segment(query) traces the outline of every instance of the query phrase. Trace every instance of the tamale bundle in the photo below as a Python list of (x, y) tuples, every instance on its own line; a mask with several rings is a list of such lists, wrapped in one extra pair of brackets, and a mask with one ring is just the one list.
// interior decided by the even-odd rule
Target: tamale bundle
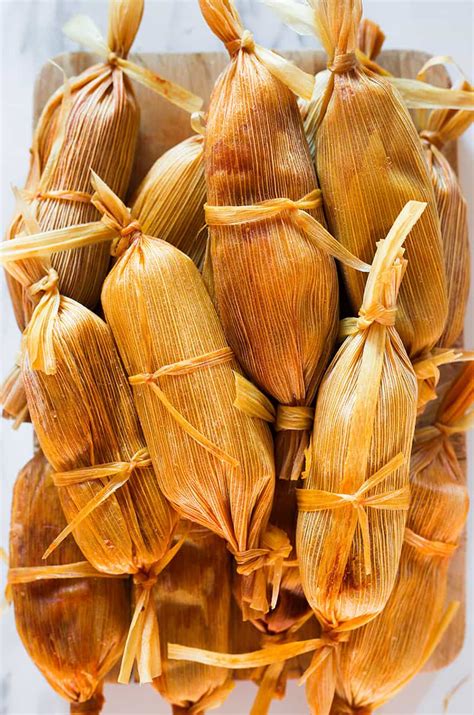
[(144, 233), (166, 240), (181, 250), (191, 258), (199, 268), (202, 263), (206, 247), (207, 233), (205, 230), (204, 206), (206, 193), (204, 175), (203, 155), (204, 137), (199, 133), (174, 146), (157, 160), (139, 186), (132, 201), (132, 214), (137, 217)]
[(180, 661), (167, 660), (167, 643), (184, 640), (192, 646), (228, 651), (229, 647), (229, 632), (231, 585), (231, 577), (229, 553), (223, 540), (200, 527), (196, 527), (190, 531), (178, 554), (163, 572), (152, 592), (158, 620), (161, 625), (162, 664), (163, 668), (161, 676), (153, 681), (153, 685), (172, 705), (174, 715), (188, 713), (202, 713), (221, 704), (233, 687), (232, 677), (226, 669)]
[(128, 583), (125, 579), (111, 578), (97, 571), (86, 561), (73, 540), (67, 541), (51, 560), (51, 565), (46, 566), (42, 560), (42, 555), (54, 534), (66, 525), (52, 477), (52, 469), (39, 451), (19, 473), (14, 487), (10, 531), (10, 548), (9, 593), (14, 605), (16, 626), (27, 652), (55, 691), (71, 703), (71, 712), (99, 713), (103, 702), (102, 681), (122, 653), (128, 627), (129, 595)]
[[(323, 227), (324, 219), (319, 192), (294, 92), (309, 96), (314, 82), (294, 66), (256, 44), (251, 34), (244, 29), (231, 0), (199, 0), (203, 17), (228, 50), (232, 60), (214, 85), (207, 119), (205, 145), (205, 169), (207, 190), (206, 221), (210, 228), (209, 258), (212, 266), (212, 293), (228, 342), (245, 371), (256, 384), (278, 402), (276, 421), (276, 466), (279, 477), (299, 479), (313, 417), (312, 405), (319, 381), (330, 357), (335, 338), (338, 313), (338, 290), (335, 264), (326, 249), (341, 257), (341, 248)], [(368, 268), (358, 261), (357, 267)]]
[[(274, 488), (273, 446), (269, 429), (263, 420), (250, 417), (234, 405), (239, 367), (226, 341), (216, 313), (197, 269), (190, 259), (169, 243), (144, 235), (138, 222), (120, 201), (96, 175), (93, 181), (96, 191), (93, 201), (104, 215), (101, 222), (16, 240), (14, 249), (0, 248), (4, 260), (46, 253), (99, 240), (110, 241), (114, 236), (113, 251), (119, 258), (104, 284), (102, 296), (103, 307), (134, 391), (135, 403), (162, 492), (181, 515), (209, 529), (227, 541), (244, 581), (244, 602), (249, 612), (264, 613), (268, 610), (264, 566), (271, 566), (276, 576), (281, 572), (280, 565), (292, 550), (285, 533), (268, 525)], [(274, 582), (273, 600), (278, 590), (278, 577)], [(109, 376), (104, 383), (115, 382)]]
[[(176, 521), (176, 516), (159, 489), (139, 424), (130, 389), (108, 327), (101, 319), (79, 303), (59, 294), (57, 273), (45, 262), (34, 258), (12, 262), (11, 258), (21, 245), (22, 238), (2, 244), (0, 251), (9, 252), (10, 260), (1, 259), (9, 271), (39, 300), (24, 335), (21, 372), (32, 420), (42, 450), (55, 471), (54, 479), (68, 524), (45, 553), (45, 558), (71, 531), (85, 556), (97, 570), (110, 574), (133, 574), (140, 593), (125, 652), (120, 679), (127, 681), (136, 655), (141, 681), (150, 680), (160, 673), (160, 656), (156, 617), (150, 601), (150, 590), (160, 570), (170, 557), (169, 544)], [(36, 223), (31, 219), (26, 219), (30, 227)]]
[[(90, 169), (97, 171), (119, 196), (125, 196), (133, 164), (140, 117), (138, 107), (129, 77), (142, 83), (188, 110), (199, 109), (200, 99), (146, 70), (133, 64), (126, 59), (142, 19), (144, 0), (110, 0), (108, 38), (106, 43), (90, 19), (83, 16), (73, 18), (65, 27), (65, 34), (89, 47), (103, 58), (103, 62), (89, 68), (54, 93), (43, 110), (33, 137), (30, 171), (26, 184), (25, 197), (29, 200), (43, 231), (90, 222), (98, 218), (97, 211), (90, 201)], [(98, 303), (102, 284), (110, 262), (109, 247), (104, 244), (97, 244), (55, 255), (51, 262), (60, 277), (62, 293), (93, 309)], [(33, 308), (29, 295), (8, 277), (17, 323), (22, 331), (26, 327)], [(17, 400), (4, 389), (2, 399), (6, 415), (18, 410)], [(23, 220), (20, 212), (14, 219), (7, 232), (7, 238), (11, 239), (21, 232)]]
[[(454, 170), (442, 152), (443, 147), (449, 142), (458, 139), (474, 120), (474, 112), (470, 111), (439, 109), (423, 115), (424, 120), (420, 135), (434, 190), (441, 226), (441, 234), (443, 242), (445, 267), (448, 290), (448, 316), (444, 330), (438, 342), (439, 347), (449, 348), (455, 344), (463, 329), (470, 282), (470, 259), (467, 218), (467, 205)], [(460, 89), (472, 91), (472, 87), (465, 80)]]
[[(402, 99), (391, 82), (362, 65), (356, 54), (357, 33), (362, 11), (360, 0), (323, 0), (313, 3), (315, 28), (328, 54), (329, 78), (323, 96), (306, 115), (306, 131), (316, 137), (316, 170), (323, 194), (325, 212), (330, 230), (339, 241), (362, 260), (369, 261), (373, 254), (377, 237), (385, 235), (405, 203), (413, 199), (428, 203), (427, 208), (408, 240), (406, 248), (410, 268), (404, 280), (399, 298), (396, 327), (411, 359), (424, 354), (436, 345), (444, 329), (447, 317), (447, 290), (439, 220), (436, 208), (436, 201), (424, 157), (420, 138)], [(361, 303), (366, 278), (358, 272), (344, 266), (343, 273), (345, 285), (353, 310), (357, 310)]]
[(450, 437), (473, 424), (474, 382), (474, 366), (470, 364), (464, 368), (458, 379), (450, 386), (432, 424), (417, 431), (410, 469), (411, 490), (412, 496), (398, 576), (393, 592), (382, 614), (370, 623), (352, 634), (350, 640), (341, 646), (337, 664), (337, 694), (331, 712), (335, 714), (358, 712), (370, 713), (389, 700), (423, 667), (439, 642), (455, 610), (455, 604), (450, 604), (447, 611), (445, 602), (449, 562), (455, 550), (466, 519), (468, 508), (468, 493), (462, 482), (462, 473)]
[(397, 572), (409, 502), (409, 461), (416, 417), (417, 384), (411, 364), (395, 327), (397, 295), (406, 266), (402, 246), (405, 239), (426, 207), (418, 202), (409, 202), (399, 215), (386, 239), (379, 241), (359, 313), (358, 330), (345, 340), (325, 374), (318, 394), (313, 435), (307, 457), (304, 487), (298, 493), (297, 553), (304, 592), (321, 625), (326, 646), (316, 652), (310, 671), (316, 670), (318, 713), (328, 712), (334, 687), (335, 646), (348, 637), (348, 633), (374, 618), (384, 607), (390, 595)]

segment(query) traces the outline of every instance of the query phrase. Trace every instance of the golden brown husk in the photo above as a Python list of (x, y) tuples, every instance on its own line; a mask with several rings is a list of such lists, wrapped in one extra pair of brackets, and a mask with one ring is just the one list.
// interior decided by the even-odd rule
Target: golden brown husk
[[(46, 579), (37, 582), (11, 585), (17, 630), (28, 653), (55, 691), (72, 703), (72, 712), (80, 712), (80, 703), (89, 713), (100, 712), (102, 702), (101, 685), (103, 679), (121, 655), (129, 623), (129, 589), (126, 580), (87, 577), (63, 580)], [(51, 478), (51, 469), (42, 453), (38, 452), (19, 474), (14, 488), (10, 532), (10, 568), (44, 566), (42, 555), (53, 535), (66, 525), (56, 490)], [(68, 540), (48, 563), (65, 564), (83, 561), (84, 557), (73, 540)]]
[[(306, 466), (306, 480), (300, 493), (297, 535), (297, 549), (304, 592), (324, 630), (339, 637), (341, 630), (352, 630), (375, 617), (383, 608), (391, 592), (396, 575), (403, 538), (408, 502), (408, 463), (415, 424), (417, 388), (413, 369), (395, 327), (370, 322), (345, 340), (325, 374), (317, 398), (314, 428)], [(365, 292), (360, 316), (368, 317), (373, 306), (394, 307), (404, 266), (399, 249), (407, 232), (406, 228), (396, 240), (394, 235), (380, 242)], [(403, 455), (405, 462), (390, 471), (382, 482), (370, 488), (363, 499), (404, 490), (406, 506), (364, 506), (367, 522), (367, 535), (355, 503), (339, 504), (339, 508), (328, 508), (328, 498), (321, 499), (319, 509), (304, 508), (303, 497), (317, 495), (313, 490), (323, 490), (327, 495), (356, 494), (366, 481), (397, 456)], [(318, 697), (322, 698), (326, 680), (332, 676), (334, 666), (330, 653), (315, 676), (321, 687)], [(369, 565), (364, 547), (369, 549)]]
[[(421, 132), (423, 147), (433, 186), (440, 219), (448, 293), (448, 316), (445, 328), (438, 342), (439, 347), (452, 347), (462, 332), (469, 291), (470, 279), (470, 258), (467, 215), (467, 205), (455, 172), (441, 151), (448, 142), (457, 139), (470, 125), (474, 120), (474, 112), (455, 110), (432, 110)], [(464, 82), (460, 89), (473, 90), (468, 83)]]
[[(205, 364), (178, 374), (166, 374), (147, 384), (145, 377), (166, 366), (228, 349), (217, 315), (197, 269), (191, 260), (169, 243), (136, 232), (127, 251), (122, 255), (104, 283), (102, 298), (105, 313), (129, 376), (145, 375), (133, 388), (136, 405), (159, 482), (164, 494), (183, 516), (209, 529), (226, 540), (234, 553), (258, 547), (267, 525), (274, 489), (273, 449), (269, 428), (260, 420), (253, 419), (234, 407), (235, 381), (233, 371), (240, 370), (234, 357), (219, 364)], [(183, 426), (183, 418), (212, 444), (206, 450)], [(157, 391), (164, 395), (178, 414), (172, 415)], [(120, 208), (112, 199), (109, 207), (120, 215)], [(257, 575), (264, 590), (261, 570)], [(102, 201), (107, 198), (102, 190)]]
[(2, 417), (15, 420), (13, 427), (14, 429), (24, 422), (30, 422), (30, 417), (26, 401), (26, 397), (22, 381), (20, 375), (20, 367), (16, 363), (0, 387), (0, 404), (3, 408)]
[[(54, 319), (53, 344), (57, 362), (56, 374), (50, 375), (32, 369), (26, 351), (22, 363), (22, 374), (33, 424), (43, 451), (56, 471), (62, 472), (116, 462), (129, 462), (135, 454), (145, 446), (129, 387), (108, 326), (99, 318), (77, 302), (61, 296), (58, 314)], [(152, 466), (134, 469), (127, 482), (89, 515), (74, 531), (74, 536), (85, 556), (98, 570), (118, 574), (146, 570), (166, 553), (176, 517), (161, 494)], [(67, 520), (71, 521), (108, 482), (107, 477), (59, 487), (59, 495)]]
[(224, 541), (210, 532), (199, 527), (192, 531), (176, 556), (163, 572), (153, 591), (153, 596), (161, 629), (160, 633), (163, 670), (162, 675), (153, 681), (153, 685), (171, 704), (193, 713), (205, 712), (212, 698), (216, 706), (218, 702), (223, 702), (232, 687), (230, 671), (196, 663), (167, 659), (167, 642), (185, 642), (192, 646), (221, 651), (229, 651), (230, 589), (230, 556)]
[[(430, 350), (438, 341), (444, 329), (447, 316), (447, 290), (439, 220), (433, 191), (424, 158), (420, 139), (401, 97), (385, 78), (377, 75), (362, 66), (354, 55), (361, 12), (361, 0), (322, 0), (317, 4), (316, 21), (333, 69), (323, 100), (311, 107), (306, 119), (306, 131), (310, 136), (316, 134), (316, 170), (323, 194), (325, 212), (331, 232), (343, 245), (364, 261), (371, 261), (377, 238), (386, 234), (398, 213), (408, 200), (427, 201), (428, 207), (406, 243), (407, 257), (410, 267), (401, 289), (396, 326), (408, 353), (413, 358)], [(342, 267), (345, 284), (354, 312), (360, 307), (366, 277), (350, 268)]]
[[(239, 226), (210, 226), (210, 256), (213, 268), (214, 300), (228, 341), (245, 371), (257, 385), (282, 405), (311, 405), (334, 343), (338, 309), (337, 277), (334, 261), (313, 244), (287, 214)], [(231, 55), (230, 64), (218, 79), (211, 96), (206, 132), (205, 165), (208, 203), (213, 206), (242, 206), (276, 198), (299, 199), (318, 187), (295, 97), (291, 91), (272, 75), (251, 50), (241, 49)], [(276, 435), (277, 474), (285, 478), (300, 476), (309, 431), (283, 430)], [(228, 20), (232, 9), (225, 0), (216, 3), (200, 0), (201, 10), (212, 30), (226, 44), (238, 40), (239, 19)], [(310, 212), (324, 224), (322, 207)]]
[[(122, 70), (112, 62), (94, 65), (75, 78), (68, 80), (70, 101), (64, 86), (54, 93), (43, 110), (34, 134), (30, 172), (26, 187), (29, 191), (45, 193), (60, 190), (91, 193), (90, 170), (97, 171), (119, 196), (125, 196), (132, 168), (139, 125), (139, 110), (131, 83)], [(102, 283), (108, 269), (110, 257), (107, 244), (100, 244), (56, 254), (51, 261), (60, 276), (62, 293), (93, 309), (98, 302)], [(88, 201), (59, 200), (55, 198), (41, 198), (32, 202), (42, 231), (90, 222), (99, 218), (96, 208)], [(143, 14), (143, 0), (111, 0), (109, 14), (109, 41), (111, 51), (126, 59)], [(62, 107), (69, 102), (63, 140), (54, 163), (45, 178), (44, 171), (60, 128)], [(7, 238), (13, 239), (22, 229), (21, 216), (16, 216), (7, 232)], [(27, 299), (19, 325), (22, 330), (30, 317)]]
[[(382, 614), (352, 635), (348, 643), (342, 645), (338, 661), (338, 696), (331, 712), (338, 713), (358, 711), (361, 707), (370, 712), (392, 698), (423, 666), (437, 637), (437, 633), (446, 605), (447, 574), (450, 561), (450, 553), (436, 555), (405, 542), (402, 552), (399, 571), (393, 592)], [(407, 525), (410, 530), (426, 539), (444, 544), (457, 544), (466, 520), (469, 499), (467, 491), (462, 482), (461, 469), (449, 437), (433, 428), (433, 437), (415, 443), (410, 469), (412, 500)], [(453, 426), (474, 400), (474, 365), (469, 365), (449, 390), (434, 421)]]
[(206, 195), (204, 175), (203, 152), (204, 138), (198, 134), (181, 142), (169, 150), (157, 160), (141, 183), (132, 201), (132, 213), (139, 221), (144, 233), (170, 242), (190, 257), (199, 268), (202, 263), (206, 247), (207, 235), (205, 228), (204, 206)]

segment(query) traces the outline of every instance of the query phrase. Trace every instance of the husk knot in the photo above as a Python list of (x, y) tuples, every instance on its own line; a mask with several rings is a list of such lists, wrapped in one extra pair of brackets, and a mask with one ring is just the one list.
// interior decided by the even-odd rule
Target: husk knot
[(287, 430), (306, 431), (312, 429), (314, 418), (314, 408), (306, 406), (292, 406), (278, 404), (276, 412), (275, 429), (277, 431)]
[(331, 63), (330, 61), (327, 66), (328, 70), (334, 74), (342, 74), (346, 73), (350, 71), (356, 67), (358, 61), (355, 52), (347, 52), (345, 53), (335, 54), (335, 55)]
[(59, 288), (59, 278), (58, 274), (55, 269), (51, 268), (47, 270), (47, 275), (43, 276), (40, 280), (34, 283), (29, 287), (28, 291), (31, 296), (35, 296), (41, 293), (45, 294), (58, 292)]
[(397, 309), (396, 307), (387, 307), (379, 303), (376, 303), (367, 309), (361, 308), (357, 322), (357, 328), (362, 331), (368, 328), (375, 322), (390, 327), (395, 325)]
[(113, 51), (108, 54), (107, 61), (108, 64), (113, 67), (117, 66), (118, 60), (119, 59), (117, 54)]
[(249, 30), (244, 30), (239, 38), (232, 40), (225, 45), (231, 57), (235, 56), (240, 50), (246, 51), (250, 53), (255, 52), (255, 43), (253, 35)]
[(445, 139), (439, 131), (424, 129), (420, 134), (420, 138), (425, 140), (432, 145), (436, 146), (441, 151), (445, 143)]

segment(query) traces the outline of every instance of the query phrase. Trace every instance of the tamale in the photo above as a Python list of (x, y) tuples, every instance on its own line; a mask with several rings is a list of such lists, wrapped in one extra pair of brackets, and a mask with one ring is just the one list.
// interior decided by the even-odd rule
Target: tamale
[[(138, 67), (126, 59), (142, 19), (144, 0), (110, 0), (108, 42), (102, 39), (98, 30), (89, 18), (81, 16), (72, 19), (64, 29), (67, 35), (89, 46), (104, 61), (89, 68), (54, 93), (43, 110), (34, 134), (29, 174), (24, 195), (30, 202), (43, 231), (89, 222), (98, 218), (97, 211), (90, 201), (90, 168), (98, 172), (119, 196), (125, 196), (133, 164), (140, 117), (130, 77), (142, 83), (191, 111), (199, 108), (200, 100), (143, 68)], [(108, 269), (110, 258), (108, 245), (98, 244), (54, 255), (52, 262), (60, 277), (62, 294), (92, 308), (98, 303), (102, 283)], [(16, 318), (21, 330), (25, 329), (34, 306), (28, 294), (7, 276)], [(16, 215), (7, 232), (7, 238), (12, 239), (22, 230), (23, 218), (20, 213)], [(16, 400), (3, 390), (6, 414), (18, 408)]]
[(231, 589), (230, 557), (224, 541), (200, 527), (191, 530), (184, 544), (177, 555), (165, 570), (153, 590), (153, 597), (161, 630), (162, 661), (163, 669), (161, 676), (153, 681), (153, 686), (173, 705), (173, 713), (201, 713), (222, 703), (233, 687), (232, 678), (228, 670), (194, 663), (167, 660), (167, 643), (184, 640), (194, 646), (228, 651), (229, 647), (229, 628)]
[[(425, 157), (434, 191), (441, 229), (448, 298), (448, 315), (444, 331), (438, 342), (438, 346), (445, 348), (452, 347), (462, 332), (470, 282), (470, 265), (466, 202), (456, 174), (442, 151), (449, 142), (457, 140), (469, 127), (474, 121), (474, 112), (466, 110), (448, 109), (434, 109), (430, 112), (420, 109), (416, 117)], [(358, 47), (371, 60), (376, 58), (382, 46), (385, 37), (379, 26), (365, 18), (359, 28)], [(428, 69), (444, 62), (446, 58), (435, 58), (428, 61), (418, 75), (418, 79), (425, 78)], [(472, 87), (466, 80), (461, 83), (459, 89), (467, 92), (472, 91)]]
[[(165, 496), (182, 516), (209, 529), (227, 541), (245, 581), (245, 604), (257, 612), (268, 610), (264, 566), (271, 566), (276, 576), (281, 572), (280, 565), (292, 550), (285, 533), (268, 524), (274, 488), (273, 444), (268, 426), (261, 420), (249, 416), (235, 406), (239, 367), (226, 341), (216, 313), (197, 269), (190, 259), (169, 243), (144, 235), (138, 222), (120, 201), (96, 175), (93, 181), (96, 191), (93, 201), (103, 214), (103, 221), (60, 231), (17, 239), (15, 248), (0, 246), (1, 261), (64, 249), (69, 245), (85, 245), (89, 242), (113, 239), (113, 252), (119, 258), (104, 284), (102, 295), (103, 308), (134, 390), (135, 401), (160, 486)], [(278, 590), (277, 577), (273, 584), (273, 600)]]
[(202, 263), (206, 247), (207, 233), (205, 229), (204, 206), (206, 193), (204, 176), (203, 155), (204, 136), (197, 134), (174, 146), (157, 160), (139, 186), (131, 203), (133, 215), (138, 217), (143, 231), (147, 234), (168, 241), (188, 255), (199, 268)]
[(350, 640), (342, 645), (338, 659), (337, 694), (331, 713), (372, 712), (389, 700), (422, 668), (440, 640), (454, 610), (452, 605), (445, 610), (448, 566), (464, 526), (468, 509), (468, 492), (462, 481), (461, 469), (454, 451), (451, 436), (473, 424), (474, 380), (474, 366), (470, 363), (450, 387), (439, 408), (433, 424), (417, 431), (410, 471), (412, 497), (398, 576), (393, 592), (382, 614), (370, 623), (352, 634)]
[(329, 245), (341, 249), (324, 228), (324, 217), (316, 178), (294, 92), (311, 93), (313, 84), (293, 66), (256, 44), (251, 34), (244, 28), (231, 0), (200, 0), (201, 11), (212, 31), (222, 40), (230, 54), (230, 62), (215, 84), (211, 97), (206, 127), (205, 166), (207, 193), (206, 219), (210, 229), (209, 259), (212, 265), (213, 296), (228, 342), (250, 379), (278, 402), (275, 450), (278, 476), (297, 480), (300, 475), (313, 417), (312, 405), (320, 379), (330, 357), (335, 338), (338, 313), (337, 275), (334, 261), (325, 251)]
[(356, 331), (346, 338), (325, 374), (317, 398), (313, 435), (307, 457), (304, 487), (298, 493), (297, 553), (304, 592), (322, 627), (327, 646), (316, 653), (312, 666), (316, 671), (320, 712), (326, 712), (330, 704), (330, 693), (334, 686), (334, 647), (346, 638), (348, 633), (374, 618), (384, 607), (392, 590), (397, 571), (409, 502), (408, 465), (416, 418), (417, 385), (412, 366), (395, 327), (397, 296), (406, 266), (402, 244), (426, 207), (418, 202), (409, 202), (399, 215), (386, 239), (379, 241), (365, 290)]
[[(406, 249), (410, 267), (402, 286), (398, 304), (396, 327), (410, 357), (415, 358), (429, 351), (438, 341), (444, 329), (448, 313), (447, 290), (440, 227), (435, 198), (423, 153), (421, 142), (404, 102), (392, 83), (363, 66), (356, 55), (357, 35), (362, 9), (360, 0), (322, 0), (313, 3), (315, 28), (328, 54), (329, 79), (323, 96), (306, 115), (306, 131), (316, 136), (316, 170), (323, 194), (324, 207), (330, 230), (339, 241), (362, 260), (370, 260), (378, 236), (385, 235), (399, 212), (408, 200), (413, 199), (428, 203), (427, 208), (407, 242)], [(343, 265), (344, 282), (353, 310), (357, 310), (362, 301), (365, 276)]]
[[(443, 242), (445, 267), (448, 291), (448, 316), (444, 330), (438, 342), (439, 347), (449, 348), (453, 346), (463, 330), (464, 320), (469, 292), (470, 276), (470, 258), (467, 216), (467, 205), (460, 184), (452, 167), (442, 152), (443, 147), (449, 142), (459, 138), (468, 128), (474, 120), (474, 112), (469, 111), (440, 109), (432, 111), (427, 117), (421, 130), (422, 143), (434, 190), (441, 226), (441, 234)], [(469, 83), (465, 82), (460, 86), (464, 90), (473, 90)]]
[[(159, 673), (159, 648), (156, 619), (150, 601), (150, 589), (169, 554), (169, 544), (177, 517), (160, 491), (143, 438), (129, 385), (108, 327), (101, 319), (76, 301), (60, 295), (58, 274), (45, 262), (34, 258), (11, 263), (11, 259), (3, 264), (39, 300), (24, 336), (21, 372), (32, 420), (42, 450), (55, 471), (54, 479), (68, 524), (45, 553), (45, 558), (71, 531), (85, 556), (97, 570), (110, 574), (132, 574), (141, 592), (126, 649), (120, 680), (127, 680), (136, 654), (141, 680), (150, 680)], [(15, 253), (22, 239), (2, 244), (1, 249)]]
[(87, 705), (87, 713), (99, 713), (103, 702), (102, 681), (121, 655), (128, 627), (129, 597), (128, 582), (123, 579), (105, 578), (88, 564), (74, 541), (70, 540), (51, 559), (52, 565), (45, 566), (42, 555), (54, 534), (66, 525), (56, 490), (51, 477), (52, 470), (42, 453), (38, 452), (19, 473), (14, 487), (10, 531), (10, 555), (9, 588), (14, 607), (17, 630), (28, 653), (54, 690), (71, 703), (71, 713)]

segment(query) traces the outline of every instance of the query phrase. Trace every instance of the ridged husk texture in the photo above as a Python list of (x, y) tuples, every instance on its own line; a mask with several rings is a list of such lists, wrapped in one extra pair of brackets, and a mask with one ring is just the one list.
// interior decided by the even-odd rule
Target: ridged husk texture
[[(242, 225), (210, 225), (210, 255), (213, 271), (213, 289), (216, 306), (228, 341), (246, 372), (257, 385), (283, 406), (311, 405), (334, 343), (338, 310), (337, 276), (334, 261), (317, 247), (292, 220), (289, 213)], [(200, 0), (203, 15), (213, 31), (229, 47), (231, 62), (219, 78), (211, 95), (205, 141), (205, 167), (208, 203), (212, 206), (238, 206), (253, 205), (266, 200), (287, 198), (297, 201), (318, 187), (295, 96), (261, 61), (244, 40), (240, 20), (229, 2)], [(277, 474), (298, 479), (309, 434), (307, 430), (280, 430), (276, 437)], [(323, 210), (319, 208), (309, 212), (324, 223)]]
[[(48, 579), (11, 586), (17, 630), (28, 653), (55, 691), (72, 703), (87, 705), (87, 713), (99, 713), (103, 699), (101, 692), (101, 682), (121, 655), (129, 623), (129, 590), (127, 580), (83, 577), (63, 579)], [(65, 526), (65, 520), (51, 475), (52, 469), (39, 451), (19, 473), (14, 487), (10, 531), (10, 565), (11, 569), (46, 566), (41, 556), (54, 535)], [(47, 564), (74, 564), (85, 560), (74, 540), (69, 540), (54, 555)]]
[[(306, 464), (306, 480), (298, 495), (299, 511), (297, 534), (297, 549), (304, 592), (324, 630), (337, 642), (346, 631), (354, 629), (375, 617), (383, 608), (391, 592), (397, 571), (409, 500), (408, 463), (415, 424), (417, 389), (414, 373), (400, 338), (393, 324), (396, 298), (405, 266), (401, 245), (424, 207), (412, 201), (402, 212), (388, 237), (379, 243), (359, 314), (358, 330), (346, 339), (326, 372), (318, 394), (313, 434)], [(316, 671), (322, 685), (333, 667), (330, 648), (316, 656), (324, 661), (325, 676)], [(385, 477), (374, 484), (369, 479), (385, 469)]]
[(143, 231), (147, 234), (168, 241), (189, 256), (199, 268), (202, 263), (206, 247), (207, 235), (205, 228), (204, 206), (206, 195), (203, 158), (204, 137), (199, 135), (195, 135), (181, 142), (169, 150), (157, 160), (141, 183), (132, 201), (132, 213), (139, 221)]
[(230, 556), (224, 541), (207, 530), (198, 527), (192, 530), (179, 552), (163, 572), (153, 591), (153, 596), (161, 629), (161, 636), (163, 672), (161, 676), (153, 681), (153, 686), (173, 705), (178, 707), (180, 713), (200, 713), (223, 702), (232, 687), (232, 679), (229, 670), (190, 662), (167, 660), (167, 642), (185, 642), (192, 646), (225, 651), (229, 651), (229, 631), (231, 588)]
[[(43, 110), (34, 134), (30, 170), (26, 185), (27, 191), (33, 194), (33, 207), (42, 230), (45, 231), (89, 222), (99, 218), (97, 210), (91, 203), (90, 168), (100, 174), (119, 196), (125, 196), (133, 164), (140, 117), (139, 110), (130, 81), (113, 61), (92, 66), (54, 93)], [(102, 283), (108, 269), (110, 259), (108, 245), (98, 244), (54, 255), (52, 262), (60, 277), (62, 294), (74, 299), (93, 309), (99, 300)], [(138, 29), (143, 11), (143, 0), (111, 0), (109, 19), (109, 44), (111, 52), (126, 59)], [(21, 329), (25, 327), (32, 313), (27, 294), (21, 309), (18, 300), (12, 296), (18, 323)], [(7, 238), (13, 239), (22, 229), (22, 217), (17, 215), (7, 231)], [(50, 192), (62, 192), (85, 193), (83, 200), (59, 198)]]
[[(463, 330), (464, 320), (469, 292), (470, 278), (470, 258), (467, 215), (467, 205), (455, 172), (441, 151), (448, 142), (457, 139), (470, 125), (474, 120), (474, 112), (455, 110), (433, 110), (429, 115), (421, 133), (424, 151), (434, 190), (441, 226), (448, 293), (448, 316), (445, 328), (438, 342), (439, 346), (452, 347)], [(473, 90), (468, 83), (464, 82), (460, 89)]]
[(412, 499), (407, 524), (407, 536), (403, 547), (399, 571), (393, 592), (382, 614), (352, 635), (349, 641), (341, 646), (338, 660), (337, 695), (331, 713), (370, 712), (389, 700), (422, 668), (442, 634), (449, 563), (465, 523), (469, 502), (467, 490), (462, 481), (462, 474), (449, 435), (463, 428), (466, 413), (474, 399), (474, 365), (469, 365), (450, 388), (439, 410), (433, 425), (418, 432), (412, 457), (410, 471)]
[[(129, 237), (131, 245), (120, 258), (105, 281), (102, 296), (103, 307), (133, 388), (136, 405), (159, 482), (164, 494), (181, 515), (209, 529), (226, 540), (232, 552), (238, 555), (260, 546), (270, 512), (274, 487), (273, 447), (269, 429), (262, 421), (251, 418), (233, 406), (236, 391), (234, 374), (239, 368), (228, 347), (216, 313), (197, 269), (191, 260), (169, 243), (143, 235), (137, 227)], [(125, 225), (132, 220), (125, 208), (102, 184), (96, 181), (99, 199), (106, 214), (113, 215), (116, 221)], [(260, 593), (266, 589), (261, 568), (258, 574)], [(266, 610), (261, 598), (254, 606)], [(242, 557), (246, 562), (252, 555), (246, 552)]]
[[(305, 122), (307, 133), (312, 137), (316, 132), (316, 170), (323, 194), (325, 212), (330, 230), (339, 241), (362, 260), (370, 261), (378, 238), (386, 234), (399, 212), (408, 200), (427, 201), (428, 207), (406, 243), (407, 257), (410, 266), (402, 286), (398, 306), (397, 329), (410, 357), (415, 357), (428, 351), (437, 343), (444, 329), (448, 311), (447, 292), (440, 227), (435, 198), (424, 157), (420, 139), (401, 97), (386, 79), (363, 67), (355, 56), (357, 35), (361, 14), (361, 0), (320, 0), (315, 9), (316, 27), (328, 54), (331, 73), (323, 99), (311, 107)], [(342, 267), (345, 284), (354, 312), (361, 305), (366, 277), (350, 268)]]

